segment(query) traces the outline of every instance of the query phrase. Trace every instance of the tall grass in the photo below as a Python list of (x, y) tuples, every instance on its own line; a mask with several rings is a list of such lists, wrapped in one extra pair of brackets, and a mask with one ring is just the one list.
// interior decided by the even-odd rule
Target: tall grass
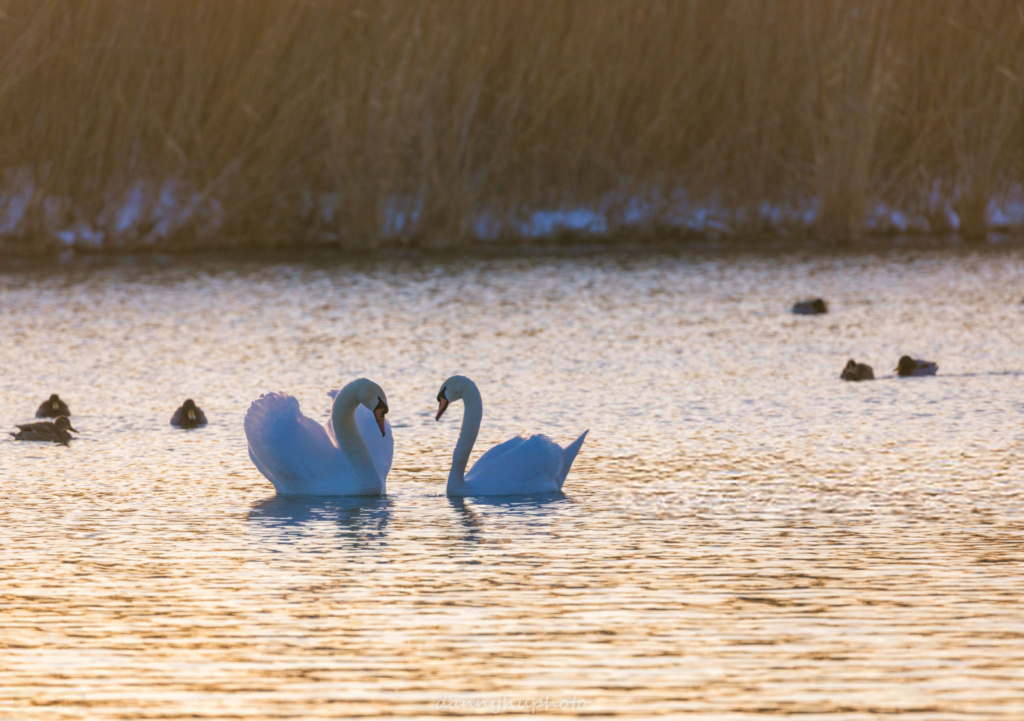
[(1024, 176), (1024, 4), (1019, 0), (785, 0), (367, 0), (0, 0), (0, 246), (11, 251), (62, 247), (60, 230), (81, 228), (74, 241), (124, 248), (324, 242), (355, 248), (387, 243), (451, 246), (487, 237), (516, 237), (533, 211), (563, 207), (594, 207), (607, 216), (609, 234), (627, 225), (652, 234), (678, 226), (685, 209), (711, 208), (726, 232), (811, 231), (825, 239), (862, 237), (878, 204), (924, 219), (924, 231), (986, 232), (990, 203), (1018, 191)]

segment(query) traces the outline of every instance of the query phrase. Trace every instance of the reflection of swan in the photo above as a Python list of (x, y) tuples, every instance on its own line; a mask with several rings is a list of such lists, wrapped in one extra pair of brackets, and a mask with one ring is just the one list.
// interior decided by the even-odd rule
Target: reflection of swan
[(466, 532), (465, 540), (476, 540), (482, 528), (481, 518), (479, 514), (466, 504), (465, 498), (460, 496), (452, 496), (448, 498), (450, 506), (456, 513), (457, 517), (462, 524)]
[(575, 458), (585, 439), (587, 431), (566, 448), (562, 448), (545, 436), (515, 437), (486, 451), (478, 460), (467, 475), (465, 469), (482, 421), (482, 400), (477, 387), (470, 379), (462, 376), (451, 376), (443, 385), (437, 396), (439, 404), (436, 420), (440, 418), (452, 401), (463, 399), (465, 407), (461, 431), (454, 453), (447, 486), (448, 496), (499, 495), (516, 495), (559, 492)]
[(310, 522), (324, 521), (336, 523), (340, 529), (356, 537), (372, 536), (382, 533), (386, 528), (390, 512), (388, 498), (348, 498), (318, 499), (275, 496), (255, 503), (251, 508), (247, 518), (251, 521), (259, 522), (267, 528), (297, 527)]
[(380, 386), (366, 379), (357, 379), (335, 393), (329, 425), (324, 427), (302, 414), (294, 397), (281, 393), (265, 394), (251, 404), (244, 423), (250, 457), (257, 469), (272, 482), (280, 495), (379, 495), (385, 492), (386, 478), (391, 466), (394, 445), (385, 416), (388, 411), (386, 396)]
[[(461, 540), (474, 544), (486, 541), (491, 532), (499, 534), (513, 532), (519, 540), (525, 539), (523, 533), (550, 532), (554, 525), (573, 504), (572, 498), (560, 492), (549, 493), (526, 495), (508, 495), (476, 496), (472, 498), (449, 496), (449, 503), (463, 529)], [(458, 554), (458, 548), (453, 546), (449, 553)]]
[(506, 496), (507, 497), (493, 496), (476, 498), (472, 502), (472, 507), (478, 511), (485, 511), (491, 509), (500, 510), (503, 519), (515, 516), (534, 519), (545, 519), (552, 515), (555, 511), (573, 504), (572, 498), (561, 492), (553, 492), (522, 497)]

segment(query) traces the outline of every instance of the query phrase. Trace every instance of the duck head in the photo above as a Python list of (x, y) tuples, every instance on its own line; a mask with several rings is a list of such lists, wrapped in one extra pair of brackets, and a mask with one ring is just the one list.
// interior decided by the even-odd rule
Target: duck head
[(897, 366), (894, 370), (896, 370), (900, 376), (907, 376), (912, 374), (918, 365), (915, 360), (909, 356), (905, 355), (899, 358)]
[(71, 426), (70, 419), (66, 416), (58, 416), (54, 422), (54, 428), (58, 431), (66, 431), (79, 432)]

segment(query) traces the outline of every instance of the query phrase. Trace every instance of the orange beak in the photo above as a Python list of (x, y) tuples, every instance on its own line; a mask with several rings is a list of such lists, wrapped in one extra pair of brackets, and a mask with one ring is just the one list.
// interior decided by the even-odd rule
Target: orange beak
[(386, 432), (385, 419), (386, 409), (380, 408), (374, 411), (374, 415), (378, 426), (381, 432), (382, 437), (386, 436)]
[(439, 402), (438, 410), (435, 418), (435, 422), (439, 420), (446, 410), (449, 404), (449, 400), (442, 398)]

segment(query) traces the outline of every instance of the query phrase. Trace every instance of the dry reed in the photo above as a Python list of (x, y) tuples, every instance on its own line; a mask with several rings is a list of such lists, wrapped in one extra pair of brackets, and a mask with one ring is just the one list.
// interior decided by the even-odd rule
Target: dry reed
[[(809, 230), (825, 240), (863, 237), (871, 210), (881, 204), (924, 219), (923, 232), (949, 231), (953, 209), (962, 233), (979, 234), (989, 229), (989, 203), (1018, 191), (1024, 176), (1024, 4), (1018, 0), (876, 0), (788, 0), (784, 3), (743, 0), (372, 0), (0, 0), (0, 249), (44, 251), (73, 242), (125, 249), (324, 242), (354, 249), (388, 243), (447, 246), (470, 242), (480, 236), (516, 238), (533, 211), (563, 207), (595, 207), (607, 216), (609, 235), (624, 227), (651, 234), (678, 227), (681, 208), (712, 208), (730, 233)], [(90, 229), (62, 240), (59, 230)]]

